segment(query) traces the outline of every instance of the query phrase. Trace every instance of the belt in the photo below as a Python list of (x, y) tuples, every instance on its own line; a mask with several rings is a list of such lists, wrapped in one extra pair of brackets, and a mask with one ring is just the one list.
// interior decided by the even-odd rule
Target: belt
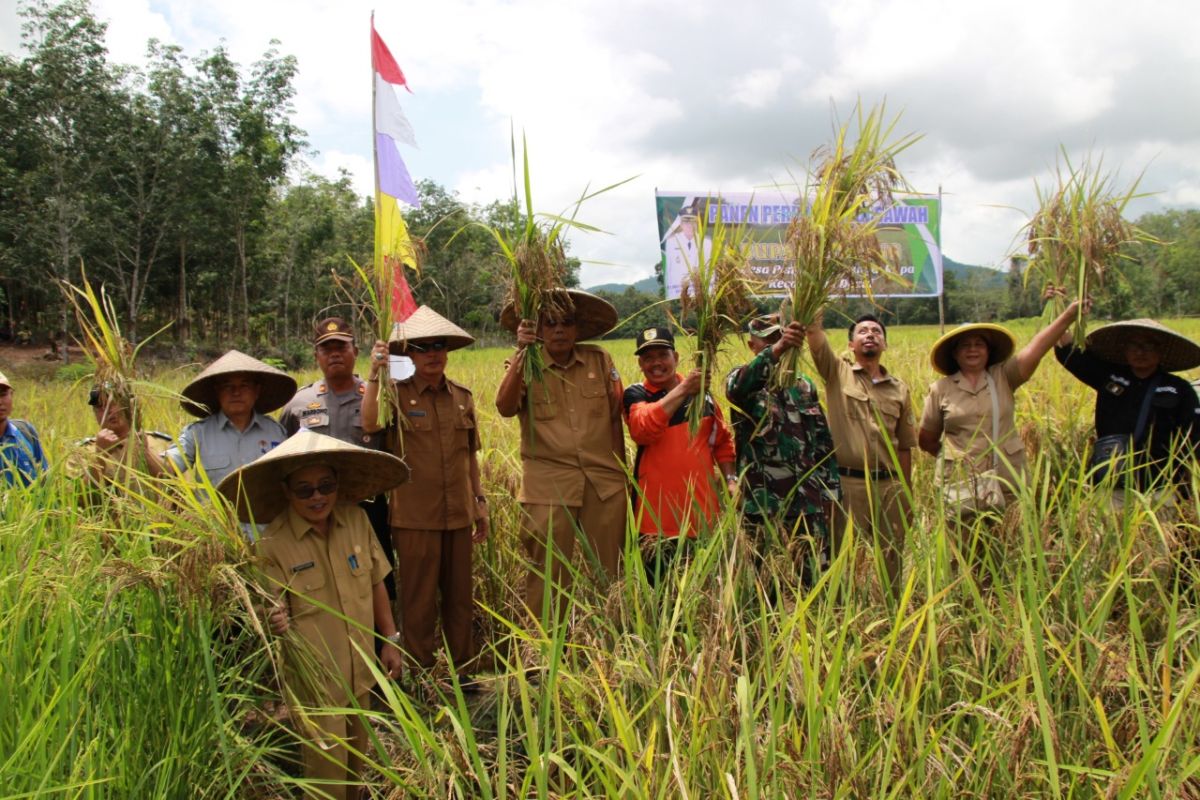
[(893, 471), (884, 469), (866, 471), (842, 467), (839, 466), (837, 470), (840, 476), (860, 479), (889, 480), (893, 479), (897, 476)]

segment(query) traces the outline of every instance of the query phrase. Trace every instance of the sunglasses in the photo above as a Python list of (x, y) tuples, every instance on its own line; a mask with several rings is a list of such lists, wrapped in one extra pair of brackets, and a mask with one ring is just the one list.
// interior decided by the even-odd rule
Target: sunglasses
[(447, 343), (444, 341), (435, 341), (419, 345), (410, 343), (407, 348), (411, 352), (418, 353), (441, 352), (447, 350)]
[(327, 497), (332, 496), (338, 490), (338, 485), (336, 479), (326, 479), (314, 486), (305, 484), (290, 490), (292, 495), (301, 500), (307, 500), (317, 493)]

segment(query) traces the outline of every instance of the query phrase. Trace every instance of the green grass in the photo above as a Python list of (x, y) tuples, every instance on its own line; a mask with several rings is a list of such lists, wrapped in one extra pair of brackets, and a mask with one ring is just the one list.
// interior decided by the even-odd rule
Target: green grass
[[(1185, 555), (1199, 547), (1194, 501), (1177, 524), (1160, 522), (1143, 504), (1114, 515), (1104, 495), (1081, 482), (1093, 396), (1050, 359), (1017, 395), (1018, 425), (1030, 446), (1030, 480), (996, 533), (989, 560), (967, 570), (954, 566), (958, 541), (947, 534), (932, 486), (932, 459), (915, 455), (916, 524), (909, 538), (902, 608), (885, 603), (870, 543), (849, 538), (813, 591), (799, 592), (791, 560), (774, 555), (759, 575), (752, 567), (752, 547), (729, 509), (684, 568), (653, 588), (632, 549), (623, 581), (604, 587), (578, 575), (570, 614), (531, 633), (517, 623), (524, 568), (516, 532), (517, 425), (494, 414), (491, 402), (507, 350), (452, 353), (449, 373), (476, 390), (494, 534), (476, 555), (478, 617), (487, 686), (478, 697), (411, 681), (387, 692), (384, 711), (372, 712), (379, 796), (484, 798), (1069, 797), (1200, 797), (1200, 617), (1197, 613), (1197, 565)], [(293, 746), (286, 730), (256, 722), (273, 686), (267, 653), (245, 611), (254, 591), (239, 579), (246, 554), (235, 534), (187, 500), (171, 509), (160, 499), (122, 498), (109, 508), (81, 509), (74, 486), (55, 478), (30, 493), (8, 492), (0, 533), (0, 795), (19, 797), (279, 797), (304, 786), (289, 773)], [(55, 464), (91, 427), (83, 392), (62, 382), (18, 383), (15, 414), (37, 422)], [(918, 412), (932, 372), (926, 359), (934, 328), (895, 328), (884, 364), (911, 383)], [(169, 402), (154, 401), (146, 409), (151, 425), (176, 433), (182, 419)], [(610, 344), (626, 383), (638, 379), (630, 341)], [(1200, 324), (1183, 320), (1171, 326), (1195, 336)], [(725, 367), (746, 351), (731, 341)], [(187, 377), (168, 373), (161, 380), (176, 389)], [(1018, 340), (1027, 340), (1033, 323), (1017, 323)]]

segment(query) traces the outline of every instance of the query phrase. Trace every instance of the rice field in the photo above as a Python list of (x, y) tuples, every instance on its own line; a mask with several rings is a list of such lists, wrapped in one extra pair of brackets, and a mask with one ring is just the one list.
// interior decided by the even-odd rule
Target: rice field
[[(994, 534), (992, 560), (960, 569), (932, 486), (933, 458), (914, 454), (915, 523), (909, 537), (902, 606), (885, 601), (870, 543), (849, 538), (813, 590), (800, 592), (791, 559), (774, 554), (759, 572), (732, 508), (685, 566), (655, 588), (647, 584), (632, 544), (623, 579), (604, 587), (579, 576), (568, 616), (531, 633), (517, 623), (524, 567), (516, 537), (517, 423), (497, 416), (491, 404), (509, 349), (453, 352), (447, 374), (474, 389), (480, 414), (484, 479), (492, 513), (492, 537), (475, 552), (482, 693), (463, 696), (446, 673), (386, 687), (372, 717), (372, 788), (376, 797), (483, 798), (1103, 797), (1200, 798), (1200, 540), (1194, 499), (1177, 521), (1159, 521), (1148, 499), (1115, 514), (1103, 493), (1083, 485), (1081, 461), (1090, 432), (1094, 396), (1048, 357), (1031, 383), (1018, 391), (1018, 424), (1030, 450), (1031, 479)], [(176, 484), (88, 503), (77, 485), (57, 472), (31, 491), (6, 493), (0, 532), (0, 793), (11, 798), (290, 797), (316, 792), (298, 776), (295, 737), (275, 699), (279, 643), (263, 635), (251, 612), (257, 599), (244, 543), (229, 522)], [(14, 415), (35, 422), (54, 465), (93, 427), (84, 385), (19, 376), (0, 365), (17, 385)], [(927, 358), (935, 327), (894, 328), (883, 364), (912, 385), (917, 413), (933, 373)], [(176, 434), (185, 420), (173, 402), (156, 398), (147, 403), (148, 426)], [(639, 379), (630, 341), (607, 343), (627, 383)], [(196, 369), (159, 370), (155, 381), (178, 390)], [(718, 375), (745, 355), (744, 344), (731, 340)], [(1200, 338), (1200, 320), (1167, 323)], [(1034, 322), (1012, 325), (1023, 344)]]

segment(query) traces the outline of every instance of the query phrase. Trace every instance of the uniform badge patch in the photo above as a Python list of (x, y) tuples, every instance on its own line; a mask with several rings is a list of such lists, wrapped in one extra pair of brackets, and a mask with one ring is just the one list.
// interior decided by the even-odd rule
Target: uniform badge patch
[(307, 409), (312, 410), (317, 409), (321, 407), (321, 403), (317, 401), (313, 401), (307, 405)]
[(1116, 381), (1111, 381), (1105, 386), (1105, 390), (1115, 396), (1120, 396), (1126, 388)]
[(643, 331), (642, 336), (644, 340), (649, 341), (654, 339), (659, 338), (658, 332), (656, 328), (648, 328)]

